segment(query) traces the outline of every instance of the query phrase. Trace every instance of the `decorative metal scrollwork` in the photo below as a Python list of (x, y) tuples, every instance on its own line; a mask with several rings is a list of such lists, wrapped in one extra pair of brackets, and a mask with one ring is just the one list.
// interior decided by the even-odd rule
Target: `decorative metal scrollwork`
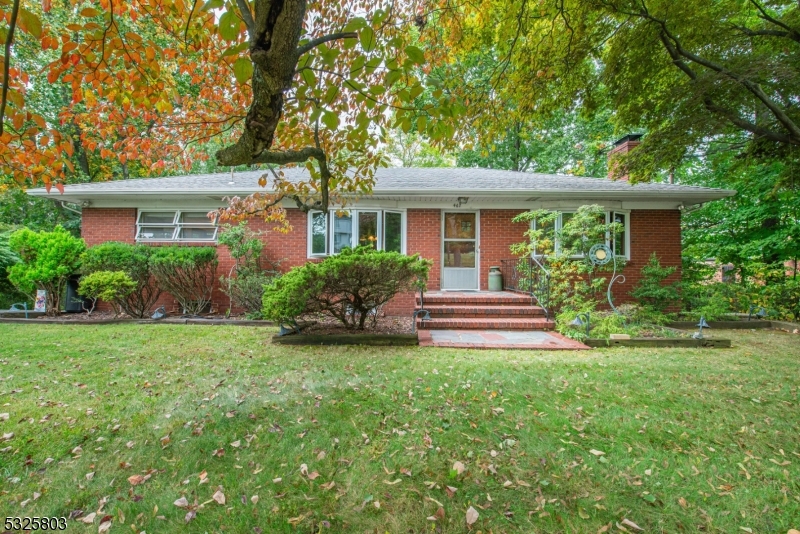
[(605, 244), (597, 244), (592, 246), (589, 252), (589, 258), (593, 265), (603, 266), (613, 260), (613, 272), (607, 290), (607, 298), (610, 306), (615, 313), (622, 315), (614, 305), (612, 299), (612, 285), (617, 282), (621, 283), (625, 283), (625, 276), (621, 274), (617, 274), (617, 265), (616, 256), (610, 247)]

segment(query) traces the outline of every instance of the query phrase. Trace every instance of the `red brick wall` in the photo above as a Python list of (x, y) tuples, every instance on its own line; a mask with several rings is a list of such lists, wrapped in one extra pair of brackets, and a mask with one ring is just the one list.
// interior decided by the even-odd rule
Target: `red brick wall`
[(630, 215), (631, 234), (630, 238), (631, 258), (623, 272), (626, 279), (624, 284), (613, 284), (612, 289), (614, 302), (631, 302), (635, 300), (627, 294), (633, 290), (641, 279), (641, 268), (648, 263), (651, 254), (655, 252), (663, 266), (676, 266), (676, 271), (667, 281), (679, 281), (681, 277), (681, 239), (680, 210), (633, 210)]
[(118, 241), (128, 243), (135, 243), (137, 209), (133, 208), (83, 208), (82, 216), (81, 234), (87, 245), (91, 246), (108, 241)]
[[(676, 210), (637, 210), (631, 212), (631, 259), (624, 271), (627, 281), (623, 284), (615, 284), (614, 294), (615, 302), (631, 301), (628, 294), (640, 279), (640, 269), (647, 263), (652, 252), (656, 252), (662, 264), (679, 268), (671, 279), (680, 280), (681, 249), (680, 212)], [(509, 246), (523, 240), (527, 224), (510, 222), (522, 210), (480, 210), (480, 288), (487, 289), (489, 267), (511, 257)], [(286, 214), (293, 229), (286, 234), (272, 230), (273, 225), (257, 220), (249, 221), (252, 228), (263, 233), (265, 259), (278, 262), (281, 272), (307, 261), (307, 216), (299, 210), (289, 209)], [(440, 289), (441, 255), (441, 209), (408, 209), (407, 214), (407, 250), (409, 254), (417, 253), (433, 262), (427, 289), (433, 291)], [(84, 208), (82, 223), (82, 235), (89, 246), (108, 241), (135, 242), (136, 210), (127, 208), (102, 209), (98, 208)], [(396, 296), (384, 309), (386, 315), (411, 315), (414, 303), (414, 295), (410, 293)], [(219, 264), (217, 277), (228, 274), (234, 264), (225, 247), (218, 247)], [(223, 313), (228, 307), (228, 297), (221, 291), (217, 280), (213, 293), (214, 308)], [(177, 302), (169, 295), (163, 295), (159, 304), (177, 312)], [(186, 247), (206, 243), (187, 243)]]
[(513, 223), (512, 219), (525, 210), (480, 210), (480, 266), (480, 290), (488, 290), (488, 274), (490, 266), (500, 266), (500, 260), (513, 258), (509, 248), (513, 244), (525, 241), (524, 234), (529, 227), (529, 223)]
[[(419, 253), (421, 257), (431, 260), (433, 264), (430, 270), (427, 286), (428, 290), (438, 290), (440, 286), (441, 260), (441, 209), (408, 209), (406, 215), (407, 228), (406, 249), (409, 255)], [(384, 314), (389, 315), (411, 315), (414, 307), (415, 296), (412, 292), (398, 295), (384, 307)]]

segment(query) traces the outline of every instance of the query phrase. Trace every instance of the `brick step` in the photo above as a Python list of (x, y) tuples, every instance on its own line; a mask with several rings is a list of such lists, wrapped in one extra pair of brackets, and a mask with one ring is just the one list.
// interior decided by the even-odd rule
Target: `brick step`
[(552, 330), (555, 326), (554, 321), (542, 318), (433, 318), (426, 321), (417, 318), (417, 329), (424, 330), (443, 329), (450, 330), (454, 329), (463, 330)]
[[(532, 299), (529, 295), (507, 292), (477, 292), (473, 293), (465, 292), (438, 292), (424, 294), (424, 302), (427, 309), (431, 305), (482, 305), (505, 306), (522, 306), (531, 304)], [(419, 299), (417, 295), (415, 304), (419, 305)]]
[[(544, 311), (541, 307), (528, 305), (521, 306), (519, 305), (469, 305), (433, 304), (429, 305), (426, 301), (425, 309), (430, 312), (431, 317), (436, 318), (511, 318), (534, 317), (545, 317)], [(415, 309), (420, 309), (418, 304)]]

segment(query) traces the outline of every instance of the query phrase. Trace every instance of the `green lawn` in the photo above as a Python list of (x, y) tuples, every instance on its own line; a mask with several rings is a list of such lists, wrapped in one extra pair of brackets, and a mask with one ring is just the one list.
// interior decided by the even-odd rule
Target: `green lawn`
[[(0, 520), (7, 516), (68, 516), (76, 510), (96, 514), (92, 527), (70, 519), (70, 532), (96, 532), (103, 516), (114, 517), (110, 532), (399, 532), (467, 532), (466, 513), (470, 505), (479, 513), (472, 532), (607, 532), (636, 531), (626, 520), (649, 532), (785, 532), (800, 525), (800, 336), (776, 332), (723, 332), (736, 346), (729, 350), (611, 349), (580, 352), (476, 351), (406, 348), (300, 348), (271, 346), (269, 329), (161, 325), (83, 326), (22, 326), (1, 324), (0, 333), (0, 413), (10, 414), (0, 427), (8, 439), (0, 443)], [(183, 497), (197, 513), (185, 527), (188, 509), (172, 504)]]

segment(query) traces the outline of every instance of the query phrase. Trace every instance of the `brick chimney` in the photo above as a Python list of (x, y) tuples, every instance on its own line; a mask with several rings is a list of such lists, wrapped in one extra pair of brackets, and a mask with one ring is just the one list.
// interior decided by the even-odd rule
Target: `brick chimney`
[[(609, 163), (608, 168), (608, 179), (613, 180), (615, 166), (613, 161), (617, 155), (627, 154), (629, 152), (639, 145), (642, 134), (630, 134), (620, 139), (614, 143), (614, 147), (608, 154), (608, 159)], [(628, 181), (629, 176), (626, 174), (615, 179), (617, 180)]]

